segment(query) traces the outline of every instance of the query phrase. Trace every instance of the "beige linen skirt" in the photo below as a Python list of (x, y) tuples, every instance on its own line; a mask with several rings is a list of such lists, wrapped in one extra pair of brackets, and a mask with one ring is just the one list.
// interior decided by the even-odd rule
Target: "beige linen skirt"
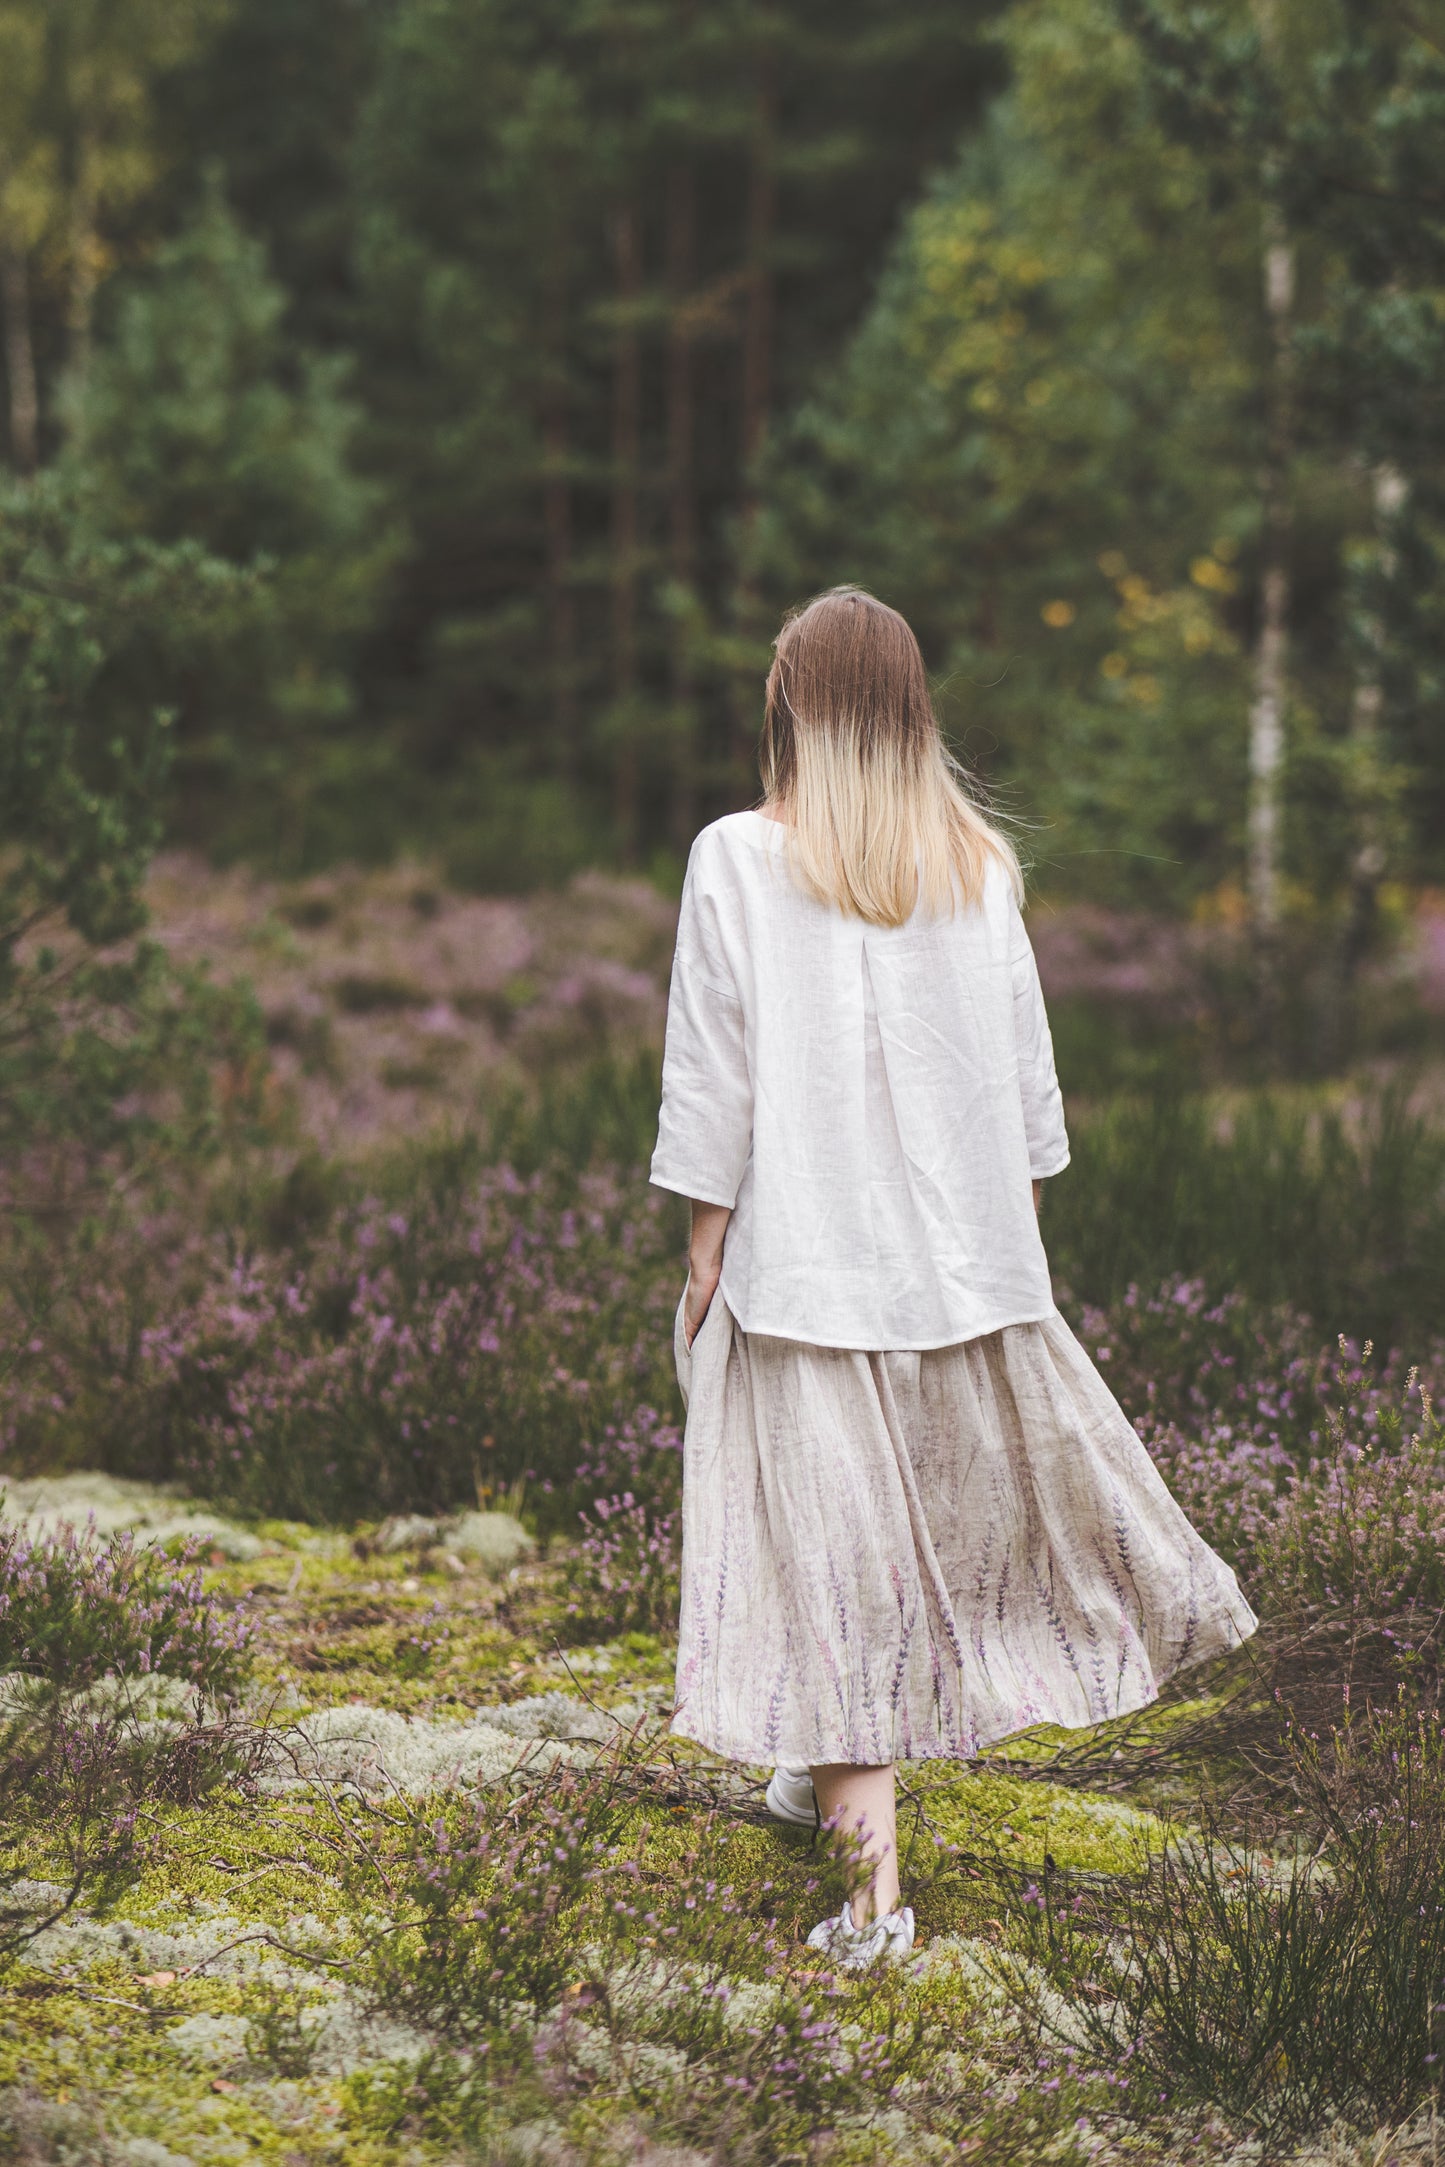
[(1258, 1623), (1232, 1572), (1191, 1526), (1108, 1387), (1060, 1315), (926, 1352), (853, 1352), (743, 1332), (718, 1293), (688, 1350), (678, 1307), (674, 1343), (686, 1414), (681, 1611), (674, 1730), (735, 1761), (816, 1764), (969, 1758), (1006, 1736), (1038, 1724), (1085, 1726), (1148, 1704), (1170, 1674), (1240, 1643)]

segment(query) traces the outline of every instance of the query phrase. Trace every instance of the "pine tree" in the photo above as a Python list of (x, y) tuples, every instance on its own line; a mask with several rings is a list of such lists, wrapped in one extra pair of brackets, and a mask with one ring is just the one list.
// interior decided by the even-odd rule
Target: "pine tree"
[(273, 856), (304, 858), (321, 744), (349, 715), (351, 658), (394, 550), (375, 485), (358, 475), (351, 458), (357, 416), (346, 390), (344, 361), (298, 353), (284, 334), (285, 303), (258, 242), (243, 233), (213, 185), (191, 223), (113, 298), (85, 390), (78, 433), (61, 464), (94, 532), (200, 547), (219, 564), (268, 572), (224, 635), (185, 667), (190, 687), (181, 731), (178, 779), (192, 816), (212, 828), (239, 787), (243, 804), (270, 795), (264, 826)]
[(426, 716), (414, 755), (438, 770), (481, 757), (482, 775), (566, 773), (611, 810), (613, 838), (627, 852), (667, 834), (681, 847), (699, 816), (745, 791), (762, 619), (753, 620), (751, 553), (760, 481), (775, 417), (817, 370), (838, 321), (859, 308), (896, 207), (928, 158), (946, 151), (997, 68), (978, 64), (977, 13), (913, 5), (885, 29), (859, 0), (839, 13), (812, 0), (735, 0), (704, 10), (689, 0), (593, 0), (581, 7), (404, 0), (389, 21), (357, 143), (363, 306), (358, 326), (364, 396), (376, 420), (371, 452), (416, 509), (416, 550), (387, 647), (401, 665), (392, 694)]

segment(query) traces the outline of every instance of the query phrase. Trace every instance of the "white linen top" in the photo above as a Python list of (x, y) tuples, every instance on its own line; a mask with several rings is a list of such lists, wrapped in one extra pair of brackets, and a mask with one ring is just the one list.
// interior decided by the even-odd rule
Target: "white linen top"
[(1029, 1183), (1061, 1171), (1070, 1157), (1047, 1020), (1032, 949), (1004, 869), (992, 862), (980, 901), (946, 916), (918, 910), (899, 928), (880, 928), (811, 897), (790, 875), (784, 826), (753, 811), (725, 816), (696, 837), (687, 869), (669, 994), (659, 1135), (650, 1173), (655, 1185), (731, 1209), (719, 1289), (742, 1330), (864, 1351), (936, 1348), (1053, 1314), (1054, 1303)]

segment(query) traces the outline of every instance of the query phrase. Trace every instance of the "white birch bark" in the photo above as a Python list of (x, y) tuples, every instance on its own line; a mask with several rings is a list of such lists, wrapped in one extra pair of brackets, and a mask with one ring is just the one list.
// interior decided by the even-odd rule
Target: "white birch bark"
[(1281, 913), (1281, 794), (1288, 688), (1290, 579), (1289, 548), (1292, 514), (1289, 474), (1293, 434), (1293, 369), (1292, 332), (1296, 255), (1277, 204), (1267, 195), (1264, 217), (1264, 301), (1270, 342), (1267, 428), (1262, 482), (1263, 520), (1258, 621), (1249, 716), (1248, 886), (1265, 1034), (1273, 1034), (1278, 998), (1278, 953)]

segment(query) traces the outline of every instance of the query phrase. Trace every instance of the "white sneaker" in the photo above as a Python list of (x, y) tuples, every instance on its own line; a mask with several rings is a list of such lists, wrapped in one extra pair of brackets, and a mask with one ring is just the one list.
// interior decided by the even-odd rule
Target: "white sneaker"
[(776, 1767), (766, 1790), (765, 1801), (770, 1814), (784, 1822), (817, 1831), (820, 1824), (820, 1818), (812, 1780), (807, 1767), (796, 1767), (783, 1764)]
[(913, 1951), (916, 1926), (911, 1908), (904, 1907), (859, 1927), (853, 1923), (850, 1902), (845, 1901), (840, 1916), (820, 1922), (807, 1936), (807, 1947), (825, 1951), (842, 1970), (861, 1971), (881, 1961), (901, 1962)]

